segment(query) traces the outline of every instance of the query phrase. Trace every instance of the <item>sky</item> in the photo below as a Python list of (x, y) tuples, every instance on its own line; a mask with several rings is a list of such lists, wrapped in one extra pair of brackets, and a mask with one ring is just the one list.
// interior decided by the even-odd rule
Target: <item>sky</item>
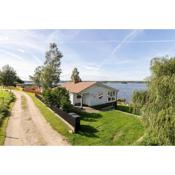
[(93, 80), (91, 81), (102, 80), (143, 80), (150, 75), (149, 66), (150, 68), (150, 60), (155, 57), (162, 56), (175, 56), (175, 30), (100, 30), (72, 30), (0, 30), (0, 68), (5, 65), (8, 64), (14, 68), (19, 76), (24, 80), (29, 80), (29, 75), (33, 74), (35, 68), (43, 64), (45, 59), (45, 54), (49, 47), (49, 43), (54, 42), (58, 45), (58, 49), (62, 52), (63, 56), (61, 60), (61, 67), (62, 71), (61, 76), (61, 80), (70, 80), (71, 73), (74, 67), (78, 68), (82, 80)]

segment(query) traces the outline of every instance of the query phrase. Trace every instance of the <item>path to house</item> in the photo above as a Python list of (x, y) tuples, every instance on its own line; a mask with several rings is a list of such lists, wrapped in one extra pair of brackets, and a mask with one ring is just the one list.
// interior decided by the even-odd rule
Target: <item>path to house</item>
[(51, 128), (51, 127), (44, 118), (32, 100), (26, 93), (18, 91), (13, 91), (16, 97), (16, 101), (13, 107), (11, 116), (9, 119), (8, 126), (6, 132), (5, 146), (6, 145), (8, 146), (13, 145), (37, 145), (68, 145), (68, 144), (64, 137)]

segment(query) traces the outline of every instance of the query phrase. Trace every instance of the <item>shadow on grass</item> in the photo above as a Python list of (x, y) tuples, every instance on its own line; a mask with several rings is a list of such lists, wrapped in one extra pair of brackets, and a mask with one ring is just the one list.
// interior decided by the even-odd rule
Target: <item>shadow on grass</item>
[(97, 129), (89, 125), (81, 125), (80, 129), (81, 130), (77, 133), (83, 136), (92, 137), (97, 137), (95, 138), (99, 137), (95, 134), (99, 131)]
[(96, 129), (96, 128), (90, 125), (90, 122), (95, 122), (102, 117), (102, 115), (98, 113), (90, 113), (84, 112), (81, 116), (81, 120), (84, 121), (89, 122), (87, 125), (85, 125), (81, 124), (80, 129), (81, 130), (77, 133), (83, 136), (92, 137), (97, 137), (95, 138), (99, 137), (95, 134), (99, 131)]

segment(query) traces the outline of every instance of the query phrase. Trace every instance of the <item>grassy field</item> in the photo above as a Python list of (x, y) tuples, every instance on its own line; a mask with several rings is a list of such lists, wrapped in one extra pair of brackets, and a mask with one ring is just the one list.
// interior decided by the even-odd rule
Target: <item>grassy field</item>
[(8, 119), (9, 113), (12, 107), (12, 103), (10, 103), (14, 101), (14, 97), (13, 94), (12, 94), (9, 92), (4, 90), (0, 90), (0, 145), (3, 145), (5, 138), (6, 133), (4, 132), (6, 132), (6, 128), (8, 123)]
[(116, 110), (112, 110), (114, 111), (103, 112), (95, 114), (84, 114), (84, 115), (81, 121), (81, 131), (79, 131), (79, 133), (73, 135), (71, 139), (71, 143), (74, 145), (135, 145), (138, 139), (143, 136), (144, 132), (144, 128), (142, 124), (141, 119), (131, 114), (129, 114)]
[(32, 98), (36, 105), (40, 110), (43, 115), (46, 119), (51, 125), (54, 129), (66, 137), (72, 145), (135, 145), (138, 139), (142, 137), (144, 133), (144, 128), (142, 124), (141, 120), (142, 119), (137, 116), (116, 110), (105, 112), (95, 113), (91, 114), (89, 113), (85, 113), (82, 115), (81, 122), (81, 129), (78, 133), (74, 134), (69, 133), (68, 130), (69, 130), (67, 126), (52, 112), (32, 94), (28, 93)]

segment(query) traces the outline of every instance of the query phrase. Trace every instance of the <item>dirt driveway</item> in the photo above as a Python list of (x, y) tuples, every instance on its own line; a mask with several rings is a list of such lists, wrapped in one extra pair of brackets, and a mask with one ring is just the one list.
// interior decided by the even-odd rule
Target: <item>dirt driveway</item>
[(35, 105), (31, 98), (26, 93), (18, 91), (13, 91), (16, 97), (16, 101), (13, 107), (12, 114), (9, 120), (8, 125), (6, 132), (5, 146), (6, 145), (15, 145), (24, 145), (28, 146), (33, 145), (35, 146), (40, 145), (69, 145), (65, 138), (54, 130), (51, 127), (44, 118), (37, 107)]

